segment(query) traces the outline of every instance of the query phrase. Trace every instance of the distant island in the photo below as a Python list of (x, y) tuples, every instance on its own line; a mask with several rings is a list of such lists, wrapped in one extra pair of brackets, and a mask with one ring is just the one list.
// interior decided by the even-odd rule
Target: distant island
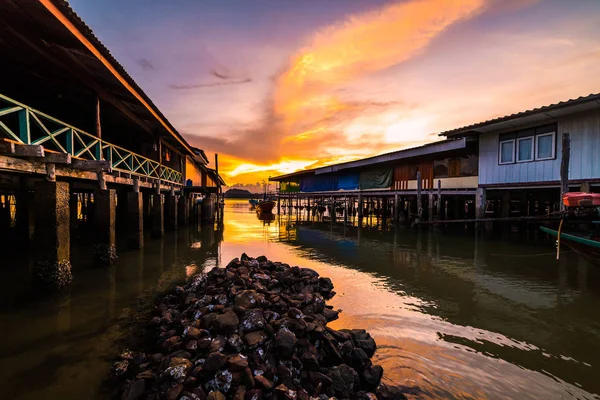
[(250, 192), (250, 191), (242, 189), (238, 189), (232, 188), (225, 192), (224, 193), (224, 197), (227, 198), (238, 198), (247, 199), (255, 197), (259, 196), (258, 195)]

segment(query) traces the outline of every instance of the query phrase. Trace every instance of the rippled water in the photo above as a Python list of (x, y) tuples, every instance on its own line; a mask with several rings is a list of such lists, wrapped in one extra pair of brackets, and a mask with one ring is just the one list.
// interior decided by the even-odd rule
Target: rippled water
[(345, 227), (340, 223), (298, 221), (295, 215), (283, 215), (272, 221), (260, 221), (245, 201), (227, 200), (222, 231), (209, 227), (181, 229), (162, 240), (147, 240), (144, 252), (122, 252), (118, 263), (111, 269), (94, 268), (88, 260), (89, 248), (73, 246), (74, 283), (69, 291), (57, 297), (35, 292), (28, 283), (30, 264), (21, 254), (2, 262), (0, 325), (0, 397), (25, 399), (52, 398), (106, 398), (99, 390), (124, 331), (119, 323), (128, 320), (138, 298), (200, 269), (224, 264), (244, 252), (314, 269), (333, 280), (338, 294), (330, 303), (344, 311), (332, 327), (360, 327), (368, 329), (380, 346), (374, 358), (385, 367), (384, 380), (403, 387), (413, 398), (486, 398), (495, 399), (600, 398), (600, 331), (600, 271), (568, 251), (556, 262), (552, 244), (534, 230), (528, 235), (477, 235), (463, 229), (447, 231)]

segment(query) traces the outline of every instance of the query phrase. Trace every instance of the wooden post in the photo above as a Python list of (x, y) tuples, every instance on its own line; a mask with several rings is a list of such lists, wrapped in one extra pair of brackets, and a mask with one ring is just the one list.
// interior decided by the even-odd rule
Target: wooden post
[(420, 171), (417, 171), (417, 214), (419, 218), (422, 216), (422, 181)]
[(476, 191), (475, 205), (476, 207), (476, 219), (481, 219), (485, 218), (486, 193), (486, 192), (484, 188), (478, 188)]
[(344, 223), (346, 224), (348, 221), (348, 207), (347, 196), (345, 196), (344, 199)]
[(217, 214), (216, 218), (218, 224), (220, 221), (220, 210), (221, 210), (219, 193), (220, 189), (220, 183), (218, 167), (218, 155), (219, 154), (215, 153), (215, 170), (216, 178), (215, 176), (217, 189), (216, 192), (216, 210)]
[(433, 191), (430, 191), (428, 197), (428, 217), (429, 221), (432, 221), (433, 219), (433, 211), (434, 195)]
[(133, 176), (133, 192), (135, 193), (139, 193), (140, 189), (139, 181), (139, 177), (135, 176), (134, 178)]
[(358, 217), (359, 221), (361, 221), (363, 217), (363, 202), (362, 195), (359, 191), (358, 198)]
[(441, 180), (438, 180), (437, 187), (437, 203), (436, 208), (437, 206), (436, 214), (438, 219), (442, 219), (441, 216), (441, 207), (442, 203), (441, 196)]
[(394, 220), (396, 223), (400, 220), (399, 215), (400, 211), (399, 196), (397, 193), (394, 196)]
[(560, 209), (561, 211), (565, 211), (565, 206), (563, 200), (563, 195), (569, 192), (569, 182), (568, 182), (570, 155), (570, 133), (563, 133), (562, 140), (562, 155), (560, 173), (561, 186)]
[[(98, 95), (96, 98), (96, 113), (95, 117), (96, 121), (95, 125), (96, 137), (101, 140), (102, 138), (101, 122), (100, 109), (100, 101)], [(96, 147), (96, 159), (99, 160), (103, 160), (102, 147), (101, 143)]]

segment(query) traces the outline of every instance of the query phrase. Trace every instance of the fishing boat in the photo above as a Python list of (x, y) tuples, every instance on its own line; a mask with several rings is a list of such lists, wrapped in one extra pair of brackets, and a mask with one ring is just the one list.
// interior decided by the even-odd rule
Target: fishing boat
[(549, 234), (557, 239), (557, 243), (563, 244), (584, 257), (586, 259), (592, 264), (600, 266), (600, 235), (591, 233), (587, 234), (570, 232), (571, 233), (561, 232), (559, 236), (559, 231), (543, 226), (539, 228), (544, 232)]
[(275, 205), (275, 202), (270, 200), (264, 200), (257, 203), (256, 207), (257, 213), (262, 213), (260, 214), (268, 213), (272, 213), (272, 211)]

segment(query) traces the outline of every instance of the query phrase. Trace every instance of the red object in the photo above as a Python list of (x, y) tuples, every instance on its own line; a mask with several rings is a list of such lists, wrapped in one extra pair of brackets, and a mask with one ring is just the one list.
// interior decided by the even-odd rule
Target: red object
[(600, 206), (600, 194), (598, 193), (572, 192), (563, 194), (563, 202), (565, 206), (570, 207), (589, 207)]

